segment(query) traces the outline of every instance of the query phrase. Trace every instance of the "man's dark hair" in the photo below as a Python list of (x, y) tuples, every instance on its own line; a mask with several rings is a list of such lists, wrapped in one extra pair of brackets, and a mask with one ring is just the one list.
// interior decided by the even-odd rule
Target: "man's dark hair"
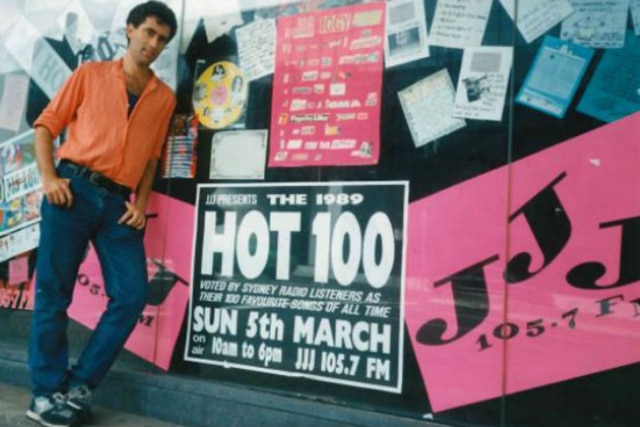
[(155, 17), (162, 24), (168, 25), (170, 28), (170, 34), (169, 41), (173, 38), (177, 31), (177, 20), (173, 11), (163, 2), (152, 0), (147, 1), (147, 2), (139, 4), (132, 9), (128, 15), (126, 23), (131, 24), (136, 28), (144, 22), (149, 17)]

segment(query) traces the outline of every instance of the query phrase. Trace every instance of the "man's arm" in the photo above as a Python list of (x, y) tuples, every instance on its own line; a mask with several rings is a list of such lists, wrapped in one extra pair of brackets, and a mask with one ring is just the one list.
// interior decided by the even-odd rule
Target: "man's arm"
[(73, 204), (73, 196), (69, 186), (70, 180), (58, 176), (55, 169), (54, 160), (54, 137), (47, 127), (43, 126), (36, 126), (35, 133), (35, 150), (36, 160), (40, 173), (44, 195), (51, 204), (69, 207)]
[(135, 203), (126, 202), (127, 212), (119, 219), (118, 223), (120, 224), (124, 223), (134, 228), (141, 229), (146, 225), (146, 217), (145, 215), (151, 192), (159, 159), (150, 159), (147, 163), (146, 167), (135, 194)]

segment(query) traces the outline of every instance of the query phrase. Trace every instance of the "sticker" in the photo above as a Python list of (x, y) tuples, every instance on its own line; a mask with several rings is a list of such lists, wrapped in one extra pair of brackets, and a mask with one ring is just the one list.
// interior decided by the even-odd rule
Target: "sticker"
[(233, 124), (242, 116), (248, 93), (248, 86), (240, 68), (231, 62), (221, 61), (213, 64), (206, 69), (196, 81), (193, 93), (193, 102), (194, 110), (200, 124), (211, 129), (220, 129), (225, 128)]

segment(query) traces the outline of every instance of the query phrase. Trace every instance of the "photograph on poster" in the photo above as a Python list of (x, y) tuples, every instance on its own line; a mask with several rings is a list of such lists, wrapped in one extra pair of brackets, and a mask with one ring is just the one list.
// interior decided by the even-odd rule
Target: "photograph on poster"
[(187, 361), (310, 379), (362, 388), (398, 393), (402, 389), (404, 268), (408, 187), (406, 182), (353, 182), (322, 183), (217, 184), (199, 184), (196, 206), (196, 228), (193, 257), (194, 261), (185, 355)]
[(620, 49), (610, 49), (605, 52), (597, 66), (577, 107), (578, 111), (605, 122), (613, 122), (636, 112), (640, 111), (640, 96), (638, 92), (640, 84), (640, 40), (633, 32), (628, 31), (624, 48)]
[(443, 69), (398, 92), (400, 102), (416, 148), (423, 146), (436, 139), (442, 137), (466, 126), (465, 120), (452, 116), (455, 96), (455, 90), (447, 69)]
[(516, 98), (516, 102), (523, 104), (558, 118), (563, 118), (570, 104), (594, 53), (593, 49), (558, 39), (552, 36), (545, 36), (532, 65)]
[(492, 0), (438, 0), (429, 35), (429, 41), (432, 46), (438, 46), (463, 49), (472, 46), (481, 46), (488, 21), (492, 4)]
[(274, 19), (257, 20), (235, 30), (235, 34), (238, 46), (238, 54), (240, 66), (248, 82), (274, 73), (275, 63), (276, 24)]
[(625, 36), (629, 7), (629, 0), (596, 0), (585, 2), (581, 0), (569, 0), (574, 10), (562, 23), (561, 30), (561, 39), (592, 48), (622, 48), (625, 42)]
[(227, 131), (215, 133), (212, 140), (209, 178), (213, 180), (218, 179), (243, 179), (264, 180), (268, 130), (245, 130), (243, 131)]
[(426, 13), (424, 8), (424, 4), (422, 0), (394, 0), (387, 2), (386, 23), (385, 54), (385, 65), (387, 68), (395, 66), (428, 57), (430, 53), (427, 37)]
[[(527, 0), (518, 2), (517, 17), (515, 21), (519, 31), (527, 43), (531, 43), (559, 23), (573, 12), (572, 4), (567, 0)], [(514, 20), (516, 0), (500, 0), (500, 2), (511, 19)]]
[(454, 117), (482, 120), (500, 121), (502, 118), (513, 59), (513, 51), (512, 47), (487, 46), (480, 47), (469, 47), (464, 50), (453, 112)]

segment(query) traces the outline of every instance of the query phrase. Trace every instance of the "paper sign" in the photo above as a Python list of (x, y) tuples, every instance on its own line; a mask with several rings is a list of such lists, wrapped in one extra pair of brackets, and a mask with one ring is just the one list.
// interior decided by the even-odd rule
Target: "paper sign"
[(513, 51), (511, 47), (484, 46), (482, 47), (472, 47), (464, 50), (461, 69), (459, 77), (453, 113), (455, 117), (483, 120), (501, 121), (503, 112), (513, 58)]
[(18, 131), (25, 111), (29, 81), (29, 76), (22, 74), (9, 74), (5, 76), (2, 95), (0, 102), (0, 128), (16, 132)]
[(448, 47), (453, 48), (464, 48), (472, 46), (480, 46), (485, 32), (492, 4), (492, 0), (438, 0), (429, 37), (431, 45)]
[(238, 53), (240, 65), (247, 80), (251, 81), (273, 73), (274, 72), (275, 54), (276, 30), (275, 20), (271, 19), (257, 20), (246, 26), (236, 29), (235, 33), (238, 45)]
[(592, 49), (561, 40), (551, 36), (546, 36), (540, 48), (532, 66), (516, 98), (517, 102), (559, 118), (563, 118), (572, 100), (576, 90), (594, 54)]
[(387, 20), (385, 44), (385, 65), (387, 68), (424, 58), (430, 55), (429, 45), (427, 40), (426, 13), (424, 9), (424, 4), (422, 0), (394, 0), (387, 2)]
[(411, 132), (415, 146), (420, 147), (436, 139), (451, 133), (465, 126), (465, 120), (453, 117), (453, 109), (455, 94), (448, 70), (444, 69), (423, 79), (398, 93), (403, 111)]
[(627, 116), (640, 110), (640, 95), (638, 91), (640, 84), (640, 40), (630, 30), (627, 35), (624, 49), (610, 49), (605, 52), (597, 67), (577, 108), (581, 112), (606, 122), (611, 122)]
[[(573, 12), (573, 8), (568, 0), (522, 0), (517, 3), (518, 7), (516, 20), (518, 29), (527, 43), (531, 43), (556, 25)], [(514, 19), (515, 11), (515, 4), (516, 0), (499, 0), (511, 18)]]
[(562, 23), (561, 38), (585, 46), (595, 48), (620, 48), (624, 45), (629, 5), (629, 0), (591, 0), (586, 2), (581, 0), (570, 0), (574, 12)]
[(211, 149), (210, 179), (249, 179), (260, 180), (264, 179), (268, 130), (248, 130), (246, 131), (237, 131), (217, 132), (213, 137)]

